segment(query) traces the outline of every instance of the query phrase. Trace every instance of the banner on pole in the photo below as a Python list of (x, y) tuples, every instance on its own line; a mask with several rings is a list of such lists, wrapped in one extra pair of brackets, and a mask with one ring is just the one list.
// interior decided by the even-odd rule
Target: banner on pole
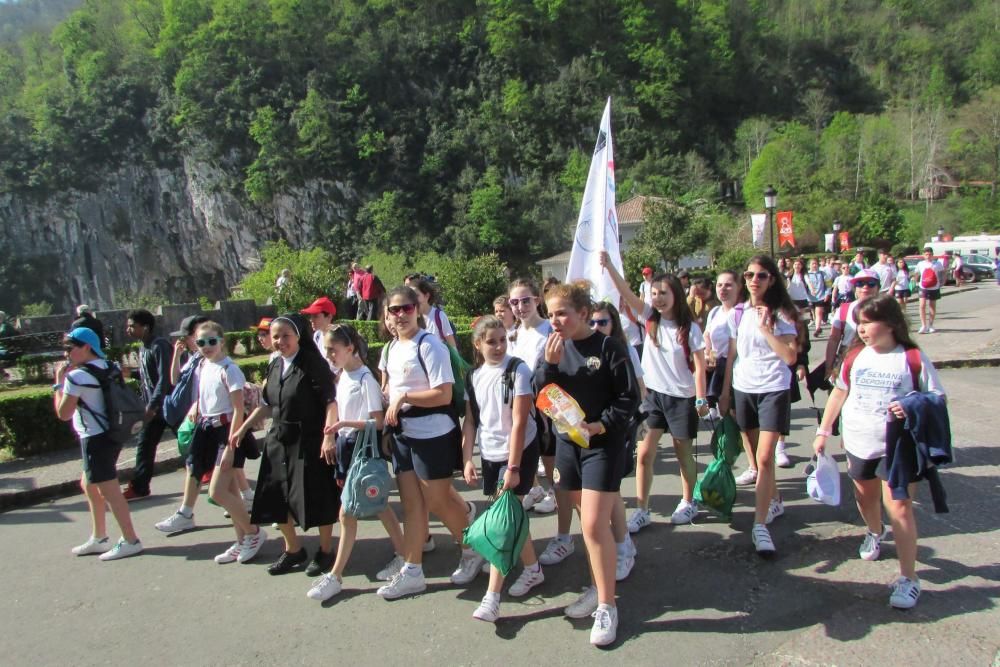
[(849, 235), (847, 231), (839, 232), (839, 247), (841, 252), (851, 249)]
[(778, 237), (779, 241), (778, 245), (779, 249), (786, 245), (795, 246), (795, 241), (793, 223), (793, 211), (779, 211), (776, 217), (779, 236)]
[(834, 252), (834, 238), (835, 238), (833, 233), (825, 233), (825, 252)]
[(752, 240), (753, 246), (759, 248), (763, 246), (764, 242), (764, 231), (766, 226), (767, 218), (766, 214), (751, 214), (751, 222)]
[(613, 147), (610, 123), (611, 101), (609, 96), (604, 110), (581, 206), (567, 272), (567, 281), (583, 279), (589, 281), (592, 287), (592, 296), (595, 301), (606, 300), (618, 306), (620, 295), (609, 275), (601, 266), (599, 255), (602, 250), (607, 251), (615, 268), (620, 274), (624, 274), (619, 241), (619, 230), (616, 210)]

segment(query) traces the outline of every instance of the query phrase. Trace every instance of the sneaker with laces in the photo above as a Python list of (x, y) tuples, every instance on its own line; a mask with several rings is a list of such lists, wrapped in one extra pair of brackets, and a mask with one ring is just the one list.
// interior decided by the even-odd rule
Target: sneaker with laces
[(634, 541), (628, 538), (627, 545), (628, 555), (634, 558), (637, 557), (638, 551)]
[(691, 523), (698, 513), (698, 505), (694, 502), (682, 499), (678, 504), (675, 510), (671, 516), (671, 523), (677, 525)]
[(215, 564), (227, 564), (237, 561), (240, 553), (241, 546), (241, 542), (234, 542), (226, 551), (214, 557)]
[(793, 464), (786, 452), (786, 443), (782, 440), (777, 443), (775, 455), (775, 459), (777, 467), (786, 468), (793, 467)]
[(533, 509), (536, 513), (545, 514), (553, 512), (557, 509), (557, 503), (554, 490), (549, 490), (540, 501), (534, 505)]
[(193, 513), (190, 517), (183, 515), (179, 510), (169, 517), (155, 524), (156, 529), (167, 534), (171, 534), (194, 529), (196, 527)]
[(541, 564), (546, 566), (557, 564), (561, 562), (575, 551), (575, 542), (571, 539), (565, 542), (557, 538), (552, 538), (538, 559)]
[(137, 540), (133, 543), (128, 542), (122, 537), (112, 548), (99, 556), (100, 561), (110, 561), (125, 558), (132, 556), (137, 555), (143, 551), (143, 547), (141, 541)]
[(886, 537), (888, 530), (887, 526), (883, 525), (881, 533), (873, 533), (867, 530), (862, 544), (859, 549), (859, 555), (861, 559), (868, 561), (874, 561), (878, 559), (880, 555), (880, 545), (882, 540)]
[(544, 575), (541, 567), (534, 569), (525, 567), (522, 571), (519, 577), (510, 587), (508, 592), (511, 596), (520, 597), (528, 594), (532, 588), (544, 582)]
[(635, 565), (635, 557), (632, 555), (617, 555), (616, 560), (615, 581), (622, 581), (628, 577)]
[(397, 599), (404, 596), (423, 592), (426, 588), (426, 584), (424, 576), (422, 572), (416, 575), (408, 575), (403, 571), (398, 571), (389, 582), (377, 590), (377, 594), (384, 599), (389, 600)]
[(480, 573), (482, 564), (485, 560), (482, 556), (475, 552), (462, 553), (460, 561), (457, 567), (450, 577), (450, 581), (456, 585), (468, 585)]
[(784, 508), (782, 498), (772, 499), (769, 504), (768, 511), (765, 522), (765, 524), (771, 524), (773, 520), (783, 515), (784, 513)]
[(775, 546), (766, 525), (762, 524), (754, 524), (752, 531), (752, 539), (754, 547), (757, 553), (762, 556), (768, 556), (775, 553)]
[(594, 619), (590, 637), (590, 643), (595, 646), (605, 646), (615, 642), (618, 624), (618, 615), (617, 608), (606, 604), (601, 604), (591, 615)]
[(71, 549), (71, 553), (77, 556), (96, 554), (102, 554), (110, 550), (113, 546), (108, 537), (98, 539), (92, 535), (86, 542)]
[(918, 579), (910, 579), (901, 575), (890, 586), (891, 590), (890, 601), (891, 606), (898, 609), (909, 609), (915, 606), (919, 598), (921, 591), (920, 583)]
[(376, 574), (376, 579), (380, 581), (390, 581), (402, 568), (405, 564), (405, 559), (401, 556), (397, 554), (391, 559), (387, 565)]
[(581, 619), (589, 617), (597, 610), (598, 604), (597, 590), (595, 586), (589, 586), (583, 592), (575, 601), (566, 607), (564, 613), (568, 618)]
[(267, 534), (263, 528), (258, 527), (257, 533), (245, 535), (241, 543), (238, 558), (239, 563), (245, 563), (255, 557), (267, 538)]
[(473, 613), (473, 618), (487, 622), (496, 622), (499, 617), (499, 600), (487, 595), (483, 599), (478, 607)]
[(524, 497), (522, 500), (522, 507), (527, 511), (531, 510), (536, 504), (544, 499), (546, 495), (544, 489), (540, 486), (534, 486)]
[(638, 532), (645, 527), (651, 525), (652, 521), (650, 512), (646, 509), (640, 508), (635, 508), (627, 520), (627, 529), (629, 533), (634, 534)]
[(314, 600), (325, 601), (337, 595), (342, 589), (342, 583), (333, 573), (328, 573), (317, 579), (307, 593), (307, 597)]
[(755, 484), (757, 477), (757, 470), (752, 468), (748, 468), (734, 479), (737, 485), (746, 486)]

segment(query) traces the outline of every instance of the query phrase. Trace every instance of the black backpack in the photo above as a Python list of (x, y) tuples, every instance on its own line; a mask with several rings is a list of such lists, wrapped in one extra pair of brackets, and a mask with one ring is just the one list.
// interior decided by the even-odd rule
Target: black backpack
[[(512, 405), (514, 398), (514, 388), (517, 367), (525, 362), (517, 357), (511, 357), (503, 374), (502, 397), (503, 403)], [(472, 376), (476, 369), (470, 369), (466, 375), (465, 386), (472, 415), (474, 428), (478, 429), (480, 422), (480, 409), (475, 395)]]
[(98, 413), (81, 401), (78, 405), (92, 415), (114, 442), (124, 444), (142, 428), (146, 407), (138, 394), (126, 385), (118, 364), (110, 363), (107, 369), (87, 364), (79, 368), (92, 376), (99, 383), (95, 385), (78, 385), (91, 388), (101, 388), (105, 403), (105, 414)]

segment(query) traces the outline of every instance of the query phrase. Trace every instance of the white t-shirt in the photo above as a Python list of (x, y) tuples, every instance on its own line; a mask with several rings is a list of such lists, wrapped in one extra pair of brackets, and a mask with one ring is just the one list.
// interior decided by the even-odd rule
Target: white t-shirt
[(629, 345), (630, 347), (639, 345), (643, 343), (642, 329), (641, 325), (633, 321), (623, 312), (620, 316), (620, 320)]
[[(372, 372), (363, 365), (353, 371), (342, 371), (339, 375), (336, 386), (336, 397), (339, 419), (343, 421), (365, 421), (369, 419), (372, 412), (380, 412), (384, 410), (381, 390)], [(339, 430), (340, 436), (348, 436), (358, 429), (344, 427)]]
[(201, 369), (198, 385), (198, 407), (199, 415), (203, 417), (209, 417), (233, 413), (234, 409), (231, 399), (230, 392), (243, 389), (246, 383), (245, 377), (241, 369), (228, 356), (217, 362), (213, 362), (206, 359)]
[(730, 338), (727, 318), (730, 311), (726, 311), (724, 306), (720, 305), (713, 308), (709, 313), (706, 320), (706, 335), (710, 341), (712, 349), (716, 358), (726, 357), (728, 353)]
[(851, 293), (851, 276), (847, 275), (841, 275), (836, 278), (834, 283), (838, 296), (838, 298), (843, 295)]
[[(843, 335), (841, 341), (841, 345), (848, 348), (853, 342), (857, 334), (857, 325), (854, 318), (854, 312), (860, 301), (855, 301), (848, 304), (845, 310), (842, 305), (837, 307), (831, 322), (831, 327), (843, 330)], [(842, 320), (841, 316), (841, 312), (845, 312)]]
[[(511, 356), (507, 354), (498, 365), (485, 364), (474, 371), (472, 375), (472, 381), (479, 412), (478, 440), (481, 458), (493, 462), (507, 462), (509, 454), (509, 439), (513, 426), (513, 415), (512, 404), (503, 402), (503, 385), (505, 372)], [(533, 396), (531, 381), (531, 372), (525, 364), (517, 364), (514, 377), (514, 396)], [(529, 417), (526, 422), (524, 445), (531, 445), (537, 434), (537, 427), (534, 419)]]
[(895, 269), (889, 264), (876, 263), (872, 268), (879, 278), (880, 282), (880, 293), (887, 293), (892, 290), (895, 279)]
[(632, 363), (634, 372), (636, 378), (641, 380), (645, 377), (641, 365), (641, 361), (639, 355), (634, 346), (627, 346), (631, 363)]
[(793, 301), (806, 301), (809, 299), (809, 295), (804, 276), (800, 276), (799, 274), (793, 274), (788, 283), (788, 291), (789, 295)]
[[(903, 397), (911, 391), (920, 390), (944, 394), (936, 370), (926, 355), (921, 351), (920, 388), (914, 388), (911, 373), (904, 348), (900, 345), (889, 353), (880, 353), (869, 347), (862, 349), (855, 358), (850, 370), (850, 389), (842, 410), (842, 423), (843, 445), (846, 450), (858, 458), (869, 460), (885, 456), (885, 437), (889, 403)], [(845, 366), (839, 373), (836, 386), (844, 391), (848, 389)]]
[[(425, 317), (425, 330), (433, 334), (443, 341), (446, 336), (454, 335), (454, 329), (445, 312), (436, 306), (432, 306)], [(438, 316), (440, 319), (441, 329), (438, 328)]]
[[(942, 282), (943, 267), (937, 259), (930, 262), (926, 260), (921, 260), (916, 266), (915, 270), (917, 275), (918, 286), (925, 289), (940, 289)], [(925, 285), (925, 271), (932, 268), (936, 274), (936, 282), (931, 286)]]
[[(97, 379), (84, 370), (77, 368), (68, 372), (64, 379), (64, 394), (78, 397), (78, 405), (73, 415), (72, 423), (75, 432), (81, 437), (91, 437), (102, 433), (106, 430), (103, 425), (106, 413), (104, 398)], [(104, 369), (108, 368), (107, 362), (101, 359), (90, 361), (89, 365)], [(97, 413), (101, 417), (95, 417), (91, 412)]]
[[(434, 334), (426, 335), (419, 333), (413, 340), (397, 340), (391, 344), (387, 359), (387, 370), (389, 377), (389, 392), (390, 401), (407, 392), (425, 391), (454, 381), (449, 354), (444, 343)], [(401, 419), (403, 435), (419, 439), (428, 439), (445, 435), (455, 428), (455, 423), (448, 414), (441, 413)], [(402, 404), (402, 417), (412, 407), (408, 404)], [(426, 367), (426, 374), (420, 362), (421, 357)], [(419, 352), (415, 341), (421, 339)]]
[(538, 361), (542, 354), (548, 337), (552, 331), (551, 323), (547, 320), (541, 320), (537, 328), (531, 328), (522, 323), (517, 330), (516, 340), (507, 353), (524, 360), (530, 370), (534, 371)]
[[(670, 396), (688, 398), (695, 396), (695, 378), (688, 364), (683, 345), (677, 341), (678, 327), (674, 321), (661, 318), (657, 330), (658, 346), (650, 339), (644, 344), (641, 365), (644, 381), (648, 389)], [(702, 330), (696, 322), (691, 322), (688, 337), (691, 354), (705, 348)], [(653, 316), (652, 307), (646, 306), (642, 316), (645, 322)]]
[(647, 282), (644, 278), (640, 286), (640, 292), (639, 296), (646, 305), (651, 305), (651, 290), (652, 282)]
[[(730, 337), (737, 339), (737, 357), (734, 368), (732, 385), (734, 389), (747, 393), (767, 393), (788, 390), (791, 382), (791, 369), (777, 354), (771, 347), (763, 333), (759, 329), (757, 310), (747, 302), (738, 329), (736, 325), (736, 309), (731, 310), (727, 317), (727, 321)], [(779, 312), (773, 330), (775, 336), (796, 335), (796, 327)]]
[(908, 289), (909, 285), (909, 273), (897, 270), (896, 270), (894, 277), (895, 289), (899, 290), (903, 290)]

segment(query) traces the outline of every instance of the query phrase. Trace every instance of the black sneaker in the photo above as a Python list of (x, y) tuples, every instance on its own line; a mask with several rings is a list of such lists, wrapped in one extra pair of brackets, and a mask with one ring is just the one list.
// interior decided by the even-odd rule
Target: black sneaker
[(310, 577), (317, 577), (331, 570), (335, 557), (335, 552), (325, 553), (318, 549), (316, 554), (305, 570), (305, 574)]
[(294, 553), (283, 552), (276, 562), (270, 565), (267, 570), (269, 574), (274, 575), (286, 574), (307, 561), (308, 557), (306, 550), (303, 548)]

